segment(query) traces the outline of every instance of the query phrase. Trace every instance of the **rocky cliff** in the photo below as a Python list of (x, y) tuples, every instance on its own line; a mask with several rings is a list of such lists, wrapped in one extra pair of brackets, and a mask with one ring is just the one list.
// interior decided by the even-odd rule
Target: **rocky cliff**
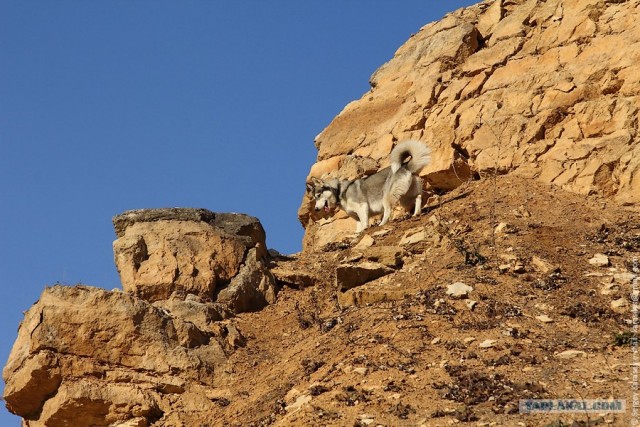
[[(428, 192), (442, 196), (429, 201), (421, 217), (397, 220), (354, 236), (355, 223), (341, 215), (314, 219), (305, 197), (299, 213), (306, 230), (303, 253), (283, 256), (266, 251), (265, 232), (257, 219), (242, 214), (220, 214), (201, 209), (162, 209), (131, 211), (115, 217), (114, 258), (124, 289), (111, 291), (85, 286), (53, 286), (27, 311), (3, 374), (7, 409), (23, 418), (25, 426), (316, 426), (571, 425), (630, 425), (631, 419), (632, 307), (640, 281), (639, 149), (637, 131), (640, 102), (640, 33), (635, 24), (640, 14), (640, 1), (495, 0), (457, 11), (421, 29), (371, 79), (371, 91), (347, 106), (317, 138), (318, 160), (308, 175), (356, 178), (386, 165), (388, 153), (397, 141), (410, 137), (426, 141), (434, 150), (434, 162), (423, 170)], [(577, 399), (626, 399), (628, 411), (560, 414), (521, 414), (517, 405), (521, 399)]]
[(37, 303), (26, 312), (17, 339), (3, 373), (6, 383), (4, 398), (9, 410), (22, 416), (28, 426), (86, 426), (109, 425), (143, 426), (162, 419), (166, 426), (188, 421), (190, 425), (199, 425), (204, 418), (177, 416), (178, 408), (208, 398), (204, 391), (232, 352), (244, 343), (244, 338), (229, 318), (241, 312), (259, 310), (276, 299), (276, 283), (266, 264), (265, 233), (258, 219), (240, 214), (220, 214), (201, 209), (174, 209), (132, 210), (113, 218), (117, 238), (113, 245), (116, 265), (120, 274), (123, 290), (110, 292), (86, 286), (54, 286), (46, 289)]
[[(451, 190), (470, 180), (493, 173), (512, 173), (582, 194), (602, 193), (623, 204), (637, 204), (640, 200), (640, 145), (638, 139), (640, 74), (640, 28), (635, 24), (640, 16), (639, 1), (579, 0), (493, 0), (451, 13), (440, 21), (426, 25), (397, 50), (393, 58), (374, 73), (370, 81), (371, 89), (359, 99), (347, 105), (317, 137), (318, 158), (308, 177), (336, 176), (351, 179), (387, 165), (387, 157), (395, 142), (410, 138), (423, 140), (434, 149), (433, 163), (422, 171), (430, 187), (440, 190)], [(298, 214), (306, 229), (305, 248), (318, 248), (345, 235), (356, 226), (345, 216), (317, 221), (310, 217), (306, 196)]]

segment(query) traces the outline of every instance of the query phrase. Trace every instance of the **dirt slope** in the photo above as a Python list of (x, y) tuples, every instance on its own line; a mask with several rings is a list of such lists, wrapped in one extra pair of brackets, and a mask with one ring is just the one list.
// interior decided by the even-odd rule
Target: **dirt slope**
[[(574, 421), (629, 426), (629, 414), (519, 415), (518, 400), (529, 398), (616, 398), (630, 400), (630, 345), (622, 345), (630, 330), (630, 306), (613, 310), (612, 301), (630, 304), (631, 276), (622, 274), (631, 270), (640, 250), (640, 215), (597, 197), (585, 197), (513, 177), (499, 177), (469, 184), (435, 202), (421, 217), (396, 221), (381, 230), (375, 226), (365, 233), (374, 237), (373, 247), (397, 245), (405, 236), (427, 231), (403, 246), (402, 267), (386, 276), (341, 293), (336, 287), (335, 268), (346, 260), (359, 260), (359, 252), (345, 242), (342, 249), (278, 259), (273, 267), (277, 278), (314, 286), (285, 285), (276, 302), (259, 313), (239, 315), (238, 324), (247, 339), (246, 346), (232, 355), (219, 382), (220, 406), (213, 418), (226, 425), (327, 425), (442, 426), (457, 422), (473, 425), (570, 425)], [(448, 285), (461, 281), (473, 288), (466, 299), (455, 299), (445, 294)], [(595, 253), (606, 254), (611, 266), (599, 267), (588, 263)]]

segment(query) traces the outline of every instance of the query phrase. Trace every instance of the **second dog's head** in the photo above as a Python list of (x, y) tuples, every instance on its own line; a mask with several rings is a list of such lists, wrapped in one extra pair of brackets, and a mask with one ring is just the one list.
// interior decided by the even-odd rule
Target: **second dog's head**
[(315, 203), (315, 211), (322, 211), (326, 214), (330, 214), (334, 212), (339, 203), (339, 179), (322, 180), (314, 177), (312, 177), (310, 182), (306, 183), (307, 192), (314, 201)]

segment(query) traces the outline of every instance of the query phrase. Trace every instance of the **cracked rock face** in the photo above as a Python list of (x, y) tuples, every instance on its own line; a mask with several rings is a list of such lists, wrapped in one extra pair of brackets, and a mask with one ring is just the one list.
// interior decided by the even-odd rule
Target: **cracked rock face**
[(54, 286), (46, 289), (37, 303), (26, 312), (15, 343), (3, 372), (6, 385), (3, 396), (9, 411), (23, 417), (27, 426), (105, 426), (130, 421), (139, 426), (145, 426), (160, 418), (181, 402), (194, 383), (206, 384), (212, 381), (215, 372), (233, 350), (213, 325), (201, 326), (171, 315), (143, 300), (121, 292), (111, 292), (86, 286)]
[(190, 294), (205, 302), (225, 303), (233, 313), (258, 309), (275, 298), (274, 281), (263, 262), (266, 247), (264, 230), (256, 218), (240, 214), (220, 214), (201, 209), (173, 208), (130, 211), (115, 217), (113, 221), (118, 239), (113, 243), (115, 262), (125, 291), (151, 302), (165, 300), (173, 295), (183, 299)]
[[(471, 178), (495, 173), (514, 173), (582, 194), (601, 193), (623, 204), (637, 204), (640, 200), (640, 146), (638, 142), (638, 124), (640, 116), (640, 28), (635, 24), (640, 18), (640, 1), (550, 0), (543, 2), (535, 0), (494, 0), (456, 11), (420, 29), (371, 78), (371, 89), (360, 99), (349, 103), (317, 137), (318, 158), (308, 176), (354, 178), (371, 169), (372, 161), (380, 168), (388, 165), (388, 155), (396, 142), (410, 138), (425, 141), (433, 149), (432, 162), (421, 172), (430, 186), (446, 190), (454, 189)], [(350, 218), (314, 219), (309, 209), (309, 200), (305, 194), (298, 215), (306, 230), (304, 249), (319, 249), (327, 236), (338, 239), (355, 227)]]

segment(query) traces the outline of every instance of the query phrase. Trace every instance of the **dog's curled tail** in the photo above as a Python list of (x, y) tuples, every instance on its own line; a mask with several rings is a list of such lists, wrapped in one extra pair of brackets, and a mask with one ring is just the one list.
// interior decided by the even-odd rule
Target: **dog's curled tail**
[[(390, 160), (392, 173), (396, 173), (401, 167), (405, 166), (412, 173), (417, 173), (425, 166), (430, 163), (431, 157), (431, 150), (424, 142), (413, 140), (408, 140), (400, 143), (394, 147), (390, 154)], [(405, 162), (410, 156), (411, 158), (406, 164)]]

